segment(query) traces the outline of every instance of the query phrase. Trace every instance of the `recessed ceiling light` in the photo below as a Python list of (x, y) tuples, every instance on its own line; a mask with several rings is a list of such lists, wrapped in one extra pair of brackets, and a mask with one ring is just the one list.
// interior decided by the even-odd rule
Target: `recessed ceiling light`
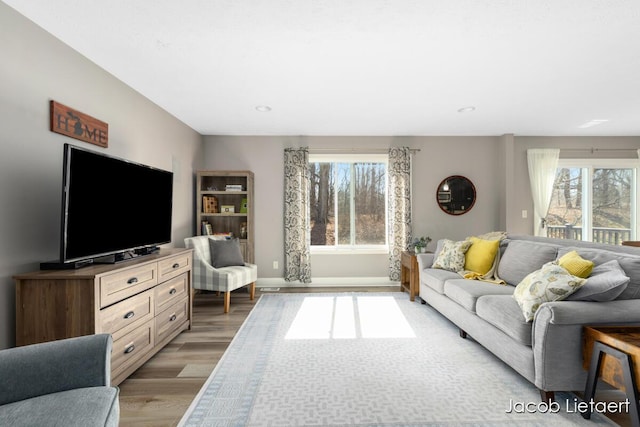
[(475, 107), (473, 106), (466, 106), (468, 107), (464, 107), (457, 110), (460, 113), (471, 112), (475, 110)]
[(260, 106), (256, 106), (255, 109), (260, 112), (269, 112), (273, 109), (269, 106), (265, 105), (258, 105)]
[(608, 119), (593, 119), (595, 120), (591, 120), (579, 126), (579, 128), (588, 128), (602, 124), (609, 121)]

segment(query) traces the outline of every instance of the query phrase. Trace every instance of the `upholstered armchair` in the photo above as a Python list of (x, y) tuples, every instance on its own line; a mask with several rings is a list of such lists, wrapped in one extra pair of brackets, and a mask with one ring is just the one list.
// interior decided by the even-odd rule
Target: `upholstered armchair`
[(224, 313), (228, 313), (230, 308), (230, 292), (245, 286), (249, 286), (250, 299), (253, 300), (255, 295), (255, 283), (257, 279), (257, 265), (243, 262), (237, 244), (237, 240), (227, 241), (212, 240), (209, 236), (197, 236), (184, 239), (186, 247), (194, 250), (193, 271), (193, 289), (224, 292)]
[(97, 334), (42, 343), (13, 348), (0, 351), (0, 426), (80, 426), (85, 427), (96, 426), (119, 426), (119, 388), (110, 386), (110, 371), (112, 339), (110, 334)]

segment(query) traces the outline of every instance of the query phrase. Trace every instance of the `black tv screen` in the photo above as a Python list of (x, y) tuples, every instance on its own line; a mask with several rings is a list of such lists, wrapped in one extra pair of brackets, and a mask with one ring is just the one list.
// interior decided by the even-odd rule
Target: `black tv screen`
[(65, 144), (64, 156), (62, 216), (61, 263), (84, 260), (148, 248), (171, 241), (173, 174), (170, 172)]

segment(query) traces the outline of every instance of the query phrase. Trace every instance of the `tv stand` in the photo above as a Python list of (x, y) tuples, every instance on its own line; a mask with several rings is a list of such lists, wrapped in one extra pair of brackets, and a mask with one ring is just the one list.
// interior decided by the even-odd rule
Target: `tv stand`
[(14, 276), (16, 283), (16, 342), (18, 346), (97, 333), (111, 333), (113, 338), (113, 349), (111, 359), (111, 381), (114, 386), (120, 383), (184, 330), (190, 329), (192, 308), (192, 250), (180, 248), (164, 248), (155, 253), (114, 264), (94, 264), (79, 270), (56, 270), (38, 271)]

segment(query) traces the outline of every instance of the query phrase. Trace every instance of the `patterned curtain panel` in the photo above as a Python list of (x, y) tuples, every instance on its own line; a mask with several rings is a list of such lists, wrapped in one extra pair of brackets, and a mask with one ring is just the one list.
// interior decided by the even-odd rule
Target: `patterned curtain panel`
[(395, 281), (400, 280), (401, 262), (401, 253), (406, 249), (412, 235), (411, 222), (411, 153), (409, 147), (391, 148), (389, 152), (388, 175), (388, 230), (389, 234), (388, 239), (390, 247), (389, 264), (389, 279)]
[(310, 185), (309, 152), (307, 147), (298, 149), (286, 148), (284, 154), (284, 179), (285, 183), (284, 196), (284, 228), (285, 258), (284, 275), (285, 281), (299, 281), (303, 283), (311, 283), (310, 250), (310, 203), (309, 199)]

